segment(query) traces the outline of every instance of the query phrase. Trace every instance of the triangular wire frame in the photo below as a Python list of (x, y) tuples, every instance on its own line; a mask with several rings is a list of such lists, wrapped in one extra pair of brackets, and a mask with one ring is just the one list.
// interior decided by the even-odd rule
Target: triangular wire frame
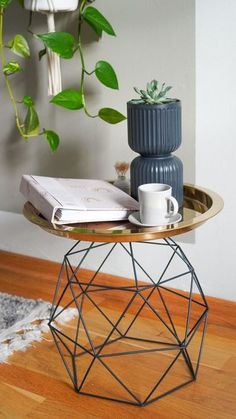
[[(128, 395), (131, 397), (130, 402), (136, 402), (137, 404), (141, 404), (141, 402), (138, 398), (132, 391), (119, 377), (107, 364), (104, 360), (104, 359), (98, 356), (97, 359), (100, 363), (106, 370), (111, 377), (126, 391), (127, 395)], [(121, 399), (120, 401), (122, 401)]]
[(66, 275), (66, 261), (64, 256), (63, 260), (59, 273), (55, 291), (54, 294), (51, 308), (50, 317), (51, 318), (53, 317), (66, 291), (67, 282), (68, 282)]
[[(73, 369), (72, 364), (70, 365), (68, 361), (69, 358), (72, 363), (73, 362), (73, 358), (71, 353), (69, 349), (66, 346), (58, 334), (57, 331), (55, 331), (53, 327), (50, 327), (53, 338), (57, 348), (62, 360), (68, 374), (75, 388), (76, 386), (76, 378)], [(63, 350), (67, 352), (67, 356), (68, 358), (66, 358), (65, 353)]]
[[(193, 372), (195, 379), (196, 379), (198, 372), (201, 358), (202, 354), (203, 344), (206, 331), (208, 317), (208, 313), (207, 310), (206, 310), (196, 323), (195, 325), (190, 331), (187, 337), (186, 352), (187, 356), (191, 363)], [(198, 338), (198, 342), (197, 346), (195, 341), (195, 351), (197, 355), (195, 360), (192, 353), (191, 355), (191, 346), (196, 339), (197, 336)]]
[[(110, 286), (103, 282), (103, 278), (100, 274), (113, 251), (118, 243), (97, 243), (85, 244), (78, 242), (65, 255), (59, 276), (53, 302), (52, 313), (49, 324), (57, 347), (75, 389), (80, 393), (142, 406), (150, 403), (178, 389), (196, 378), (199, 366), (205, 332), (208, 307), (201, 287), (193, 267), (180, 247), (172, 239), (168, 238), (159, 243), (147, 243), (165, 247), (170, 255), (165, 266), (160, 274), (154, 279), (141, 264), (134, 252), (134, 247), (132, 243), (119, 243), (123, 250), (130, 259), (133, 275), (133, 283), (129, 286), (120, 285), (116, 282)], [(126, 355), (134, 358), (134, 366), (140, 362), (137, 358), (156, 356), (160, 358), (162, 352), (164, 365), (168, 365), (160, 377), (153, 375), (153, 385), (143, 397), (138, 395), (123, 376), (122, 369), (115, 369), (112, 363)], [(118, 386), (128, 396), (123, 399), (95, 394), (87, 390), (91, 386), (89, 376), (96, 377), (95, 369), (98, 364)], [(157, 395), (157, 389), (167, 382), (167, 375), (174, 370), (180, 358), (189, 376), (189, 380), (185, 380), (175, 387), (169, 389), (163, 393)], [(168, 297), (172, 294), (183, 301), (187, 307), (184, 328), (184, 336), (180, 336), (176, 325), (173, 310), (169, 307)], [(163, 339), (159, 340), (133, 335), (142, 317), (166, 332)], [(57, 328), (54, 323), (63, 311), (72, 306), (76, 308), (78, 315), (75, 324), (75, 328), (68, 326), (69, 334)], [(97, 269), (90, 277), (83, 275), (82, 267), (87, 257), (100, 248), (104, 248), (106, 252)], [(180, 290), (174, 290), (168, 286), (180, 278), (186, 278), (189, 282), (189, 289), (188, 294)], [(190, 348), (201, 328), (203, 328), (196, 363), (192, 359)], [(111, 310), (111, 304), (105, 304), (113, 290), (119, 297), (119, 311), (118, 315)], [(181, 261), (187, 269), (176, 275), (170, 273), (175, 257)], [(93, 318), (100, 322), (104, 328), (104, 335), (99, 334), (91, 327)], [(147, 284), (140, 280), (138, 273), (139, 269), (148, 280)], [(166, 355), (168, 351), (178, 354), (170, 359)], [(198, 300), (194, 295), (194, 286), (199, 294)], [(192, 314), (196, 306), (195, 313), (192, 320)], [(152, 373), (162, 372), (157, 369)]]
[(163, 390), (162, 386), (175, 368), (179, 361), (182, 356), (183, 356), (182, 361), (182, 365), (184, 368), (184, 360), (183, 351), (180, 350), (175, 357), (171, 362), (164, 372), (163, 374), (158, 380), (155, 385), (152, 389), (144, 399), (143, 401), (143, 405), (148, 405), (173, 392), (185, 386), (191, 382), (195, 380), (194, 379), (193, 375), (189, 372), (188, 371), (187, 377), (178, 384), (170, 383), (168, 389)]
[[(86, 312), (83, 316), (83, 304), (80, 308), (78, 303), (79, 316), (81, 320), (79, 326), (81, 326), (89, 338), (89, 342), (92, 347), (94, 354), (98, 354), (103, 350), (104, 346), (109, 345), (123, 337), (122, 333), (119, 329), (119, 324), (128, 309), (132, 303), (135, 296), (130, 293), (128, 295), (128, 302), (124, 303), (124, 307), (122, 313), (119, 313), (118, 317), (116, 321), (110, 320), (108, 316), (103, 309), (99, 307), (99, 306), (89, 294), (86, 290), (81, 297), (85, 303), (89, 303), (92, 308), (93, 315), (103, 321), (103, 325), (107, 330), (108, 336), (103, 337), (97, 333), (95, 333), (93, 338), (91, 334), (89, 335), (89, 324)], [(97, 340), (98, 336), (100, 337), (100, 342), (97, 346), (94, 340)], [(75, 288), (75, 284), (71, 284), (70, 286), (71, 290)], [(79, 339), (79, 330), (77, 333)], [(76, 295), (75, 292), (74, 290), (74, 295)]]
[[(153, 306), (149, 301), (152, 296), (158, 289), (158, 285), (159, 281), (163, 278), (175, 255), (175, 250), (171, 255), (167, 264), (164, 268), (162, 272), (158, 281), (156, 283), (153, 279), (141, 265), (135, 257), (133, 247), (131, 243), (129, 244), (130, 250), (127, 250), (121, 242), (121, 245), (129, 254), (131, 258), (133, 268), (134, 278), (135, 283), (140, 296), (143, 301), (141, 306), (124, 334), (125, 336), (130, 331), (136, 320), (143, 310), (143, 309), (147, 307), (154, 313), (157, 318), (164, 326), (173, 338), (178, 341), (178, 337), (174, 328), (173, 325), (170, 314), (167, 309), (167, 308), (162, 299), (162, 304), (167, 315), (170, 321), (170, 325), (167, 324), (163, 317), (157, 309), (153, 307)], [(138, 280), (136, 265), (141, 269), (151, 282), (152, 286), (148, 295), (146, 298), (143, 296), (142, 292), (139, 291), (141, 287), (140, 286)]]
[[(113, 251), (117, 244), (115, 243), (108, 252), (105, 257), (100, 264), (97, 270), (89, 281), (85, 283), (81, 283), (77, 276), (78, 271), (81, 266), (81, 264), (75, 269), (71, 266), (70, 261), (68, 261), (71, 271), (71, 275), (70, 282), (75, 283), (77, 283), (81, 289), (81, 290), (86, 297), (106, 320), (109, 322), (112, 327), (114, 327), (114, 323), (110, 320), (106, 314), (98, 305), (94, 300), (92, 296), (92, 291), (89, 289), (93, 286), (97, 276), (105, 263)], [(98, 290), (98, 285), (96, 284), (93, 289), (93, 292), (98, 291), (106, 290), (108, 288), (100, 286)], [(122, 336), (121, 332), (117, 329), (117, 333), (118, 332), (120, 336)], [(91, 249), (93, 248), (92, 246)]]

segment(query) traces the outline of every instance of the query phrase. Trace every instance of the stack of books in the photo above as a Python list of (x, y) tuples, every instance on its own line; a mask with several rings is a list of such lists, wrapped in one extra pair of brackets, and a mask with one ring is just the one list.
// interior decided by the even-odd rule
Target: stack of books
[(131, 213), (138, 210), (139, 206), (138, 202), (128, 195), (108, 182), (102, 180), (57, 178), (28, 175), (23, 175), (21, 180), (20, 191), (29, 202), (49, 221), (55, 224), (63, 224), (112, 221), (126, 220)]

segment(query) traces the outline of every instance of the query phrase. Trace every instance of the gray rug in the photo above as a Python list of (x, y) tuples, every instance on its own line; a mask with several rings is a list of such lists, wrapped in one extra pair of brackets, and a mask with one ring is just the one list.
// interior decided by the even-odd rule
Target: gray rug
[[(7, 361), (8, 357), (16, 351), (23, 351), (33, 344), (32, 342), (42, 340), (42, 333), (50, 331), (47, 325), (50, 313), (51, 304), (42, 300), (33, 300), (15, 296), (4, 293), (0, 293), (0, 363), (3, 363)], [(70, 320), (76, 316), (76, 309), (66, 309), (58, 318), (58, 323), (62, 324)]]

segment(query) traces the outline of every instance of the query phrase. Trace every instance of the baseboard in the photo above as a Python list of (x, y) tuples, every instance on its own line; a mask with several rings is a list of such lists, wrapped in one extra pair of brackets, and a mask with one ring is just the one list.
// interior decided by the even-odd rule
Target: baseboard
[[(74, 241), (59, 237), (49, 234), (35, 225), (26, 220), (23, 215), (4, 211), (0, 211), (0, 249), (5, 251), (57, 262), (61, 262), (64, 254), (68, 252), (69, 248), (73, 246)], [(225, 248), (221, 249), (213, 246), (212, 242), (210, 246), (206, 245), (215, 234), (215, 230), (210, 228), (210, 222), (209, 227), (204, 225), (204, 229), (199, 229), (197, 237), (199, 237), (195, 245), (185, 243), (183, 247), (185, 253), (195, 267), (205, 294), (229, 300), (236, 300), (235, 289), (234, 267), (228, 264), (227, 286), (222, 286), (222, 277), (225, 278), (225, 265), (229, 259), (232, 264), (233, 259)], [(106, 262), (106, 270), (109, 274), (116, 275), (117, 272), (124, 277), (129, 277), (130, 274), (125, 263), (120, 264), (121, 251), (117, 258)], [(158, 255), (154, 246), (139, 245), (142, 247), (141, 256), (146, 260), (153, 260), (157, 263), (157, 259)], [(96, 253), (94, 253), (92, 263), (88, 264), (84, 267), (88, 269), (93, 269), (98, 262), (96, 258)], [(216, 256), (221, 250), (221, 262)], [(207, 233), (206, 229), (210, 230)]]
[[(12, 293), (30, 298), (45, 298), (51, 300), (60, 268), (60, 263), (4, 251), (0, 251), (0, 291), (5, 292)], [(210, 315), (211, 321), (218, 325), (227, 323), (229, 327), (235, 327), (236, 319), (236, 303), (234, 302), (213, 297), (206, 297), (210, 307)], [(103, 283), (111, 287), (117, 280), (121, 286), (130, 286), (131, 279), (115, 276), (110, 274), (102, 273), (101, 276)], [(83, 269), (82, 274), (84, 280), (90, 280), (93, 271), (87, 269)], [(174, 293), (170, 298), (175, 298)], [(185, 292), (181, 291), (182, 295)]]

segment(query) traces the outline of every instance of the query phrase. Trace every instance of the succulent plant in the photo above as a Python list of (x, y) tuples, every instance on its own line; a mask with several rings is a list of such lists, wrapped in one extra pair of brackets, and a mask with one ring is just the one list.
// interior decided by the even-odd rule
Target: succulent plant
[(134, 87), (135, 92), (139, 94), (140, 95), (140, 99), (133, 99), (132, 101), (133, 103), (137, 103), (156, 104), (160, 104), (172, 102), (176, 101), (176, 99), (168, 98), (166, 96), (167, 92), (172, 88), (171, 86), (167, 86), (164, 82), (161, 86), (159, 82), (159, 81), (155, 80), (155, 79), (148, 83), (147, 82), (146, 90), (141, 90), (136, 87)]

